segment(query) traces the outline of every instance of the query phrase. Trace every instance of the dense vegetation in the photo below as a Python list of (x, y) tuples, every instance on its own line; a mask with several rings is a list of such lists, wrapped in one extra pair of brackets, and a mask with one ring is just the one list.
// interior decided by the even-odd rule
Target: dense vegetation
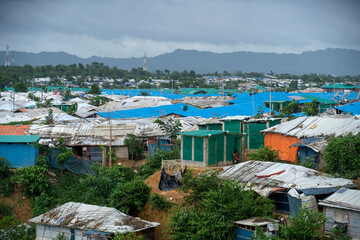
[[(158, 70), (151, 72), (144, 71), (140, 68), (134, 68), (130, 71), (104, 65), (103, 63), (93, 62), (93, 63), (84, 65), (80, 63), (78, 64), (64, 65), (60, 64), (55, 66), (49, 65), (32, 67), (31, 65), (4, 67), (6, 66), (0, 66), (0, 89), (11, 86), (16, 87), (16, 91), (24, 91), (26, 86), (31, 87), (34, 83), (31, 81), (33, 78), (48, 77), (52, 78), (47, 86), (64, 86), (65, 82), (61, 79), (66, 79), (66, 81), (71, 81), (73, 85), (80, 87), (88, 87), (84, 83), (85, 81), (94, 82), (96, 78), (100, 78), (107, 77), (115, 80), (114, 85), (105, 84), (103, 88), (124, 88), (124, 83), (128, 82), (128, 80), (133, 79), (138, 82), (141, 80), (160, 79), (174, 80), (167, 83), (161, 83), (161, 88), (168, 88), (189, 87), (195, 88), (210, 87), (210, 85), (206, 85), (203, 80), (199, 79), (203, 76), (219, 76), (217, 77), (236, 75), (234, 76), (252, 77), (257, 78), (264, 77), (264, 73), (254, 73), (256, 72), (245, 73), (238, 71), (230, 73), (228, 71), (209, 73), (201, 75), (192, 70), (179, 72), (180, 71)], [(301, 75), (285, 74), (279, 74), (269, 73), (280, 79), (301, 79), (306, 83), (311, 82), (315, 83), (319, 86), (326, 82), (333, 82), (335, 78), (329, 75), (305, 74)], [(336, 78), (336, 82), (346, 81), (360, 81), (360, 76), (345, 76)], [(146, 89), (155, 87), (146, 82), (139, 84), (138, 88)], [(296, 90), (296, 82), (292, 82), (287, 90), (289, 91)], [(232, 82), (228, 82), (225, 87), (232, 89), (238, 87)], [(260, 85), (267, 86), (261, 81), (256, 82)], [(216, 84), (211, 87), (219, 86)]]
[(354, 135), (350, 134), (342, 137), (333, 137), (328, 140), (328, 144), (324, 152), (324, 159), (326, 163), (326, 171), (330, 173), (335, 174), (339, 176), (353, 179), (359, 176), (360, 164), (360, 134)]
[(217, 177), (215, 172), (203, 174), (197, 177), (193, 178), (190, 170), (183, 180), (183, 190), (189, 193), (183, 205), (176, 209), (171, 219), (172, 239), (235, 239), (235, 221), (252, 217), (260, 217), (271, 216), (274, 206), (270, 199), (258, 195), (253, 191), (245, 191), (243, 185), (229, 180), (222, 180)]

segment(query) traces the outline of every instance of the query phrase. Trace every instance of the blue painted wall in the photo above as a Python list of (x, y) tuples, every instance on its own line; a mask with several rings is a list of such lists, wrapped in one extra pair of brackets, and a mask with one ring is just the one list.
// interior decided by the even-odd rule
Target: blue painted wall
[(0, 156), (1, 156), (8, 160), (11, 164), (13, 168), (26, 167), (32, 166), (35, 164), (35, 160), (38, 155), (39, 155), (38, 150), (34, 148), (31, 144), (32, 143), (0, 143)]

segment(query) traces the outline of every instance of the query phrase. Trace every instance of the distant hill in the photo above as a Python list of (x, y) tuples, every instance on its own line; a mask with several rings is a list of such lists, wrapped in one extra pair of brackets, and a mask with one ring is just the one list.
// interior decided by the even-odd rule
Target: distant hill
[[(356, 50), (340, 49), (330, 49), (304, 52), (300, 54), (285, 54), (248, 52), (216, 53), (204, 51), (188, 50), (177, 49), (173, 52), (160, 55), (155, 57), (151, 57), (147, 59), (149, 71), (163, 70), (168, 69), (171, 71), (193, 70), (198, 73), (212, 73), (216, 71), (221, 72), (225, 71), (233, 72), (241, 70), (243, 72), (259, 72), (268, 73), (272, 70), (276, 73), (282, 73), (301, 74), (310, 73), (344, 75), (360, 75), (360, 51)], [(33, 66), (44, 65), (53, 65), (62, 64), (67, 65), (76, 63), (89, 64), (93, 62), (103, 63), (111, 67), (116, 66), (119, 68), (129, 70), (143, 66), (143, 58), (117, 58), (99, 57), (95, 56), (88, 58), (82, 58), (63, 52), (49, 52), (33, 53), (19, 52), (15, 51), (15, 59), (16, 65), (22, 65), (29, 64)], [(0, 57), (5, 63), (5, 51), (0, 51)]]

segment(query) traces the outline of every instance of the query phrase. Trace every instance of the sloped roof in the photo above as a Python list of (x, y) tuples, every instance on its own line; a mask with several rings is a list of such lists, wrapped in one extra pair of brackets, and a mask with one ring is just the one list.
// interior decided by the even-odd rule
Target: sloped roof
[(0, 135), (0, 143), (28, 143), (35, 142), (39, 140), (40, 136), (36, 135)]
[(334, 178), (328, 177), (324, 174), (315, 170), (307, 168), (302, 166), (283, 163), (271, 162), (255, 161), (251, 161), (243, 162), (232, 166), (224, 167), (223, 171), (219, 173), (219, 178), (235, 180), (245, 184), (249, 187), (253, 184), (252, 189), (262, 195), (267, 196), (272, 189), (279, 188), (295, 188), (306, 193), (317, 195), (316, 193), (327, 193), (335, 192), (337, 187), (349, 186), (354, 184), (351, 180), (340, 178)]
[(327, 137), (336, 136), (334, 137), (343, 136), (352, 133), (354, 136), (360, 132), (360, 120), (355, 117), (346, 117), (348, 118), (340, 117), (320, 117), (316, 116), (314, 117), (300, 117), (296, 119), (276, 125), (260, 132), (265, 133), (274, 133), (281, 134), (289, 136), (294, 136), (299, 138), (316, 137)]
[(338, 107), (334, 107), (339, 110), (347, 113), (352, 113), (352, 115), (355, 115), (360, 114), (360, 102), (355, 102), (353, 103), (349, 103), (349, 104)]
[(212, 130), (199, 130), (195, 131), (191, 131), (179, 133), (177, 134), (182, 135), (191, 136), (202, 137), (209, 137), (213, 135), (217, 135), (221, 134), (228, 133), (228, 131)]
[(29, 127), (29, 125), (13, 126), (15, 125), (0, 125), (0, 135), (25, 135), (25, 134)]
[(68, 202), (43, 214), (29, 220), (31, 223), (46, 225), (85, 230), (95, 230), (100, 232), (113, 233), (120, 233), (135, 232), (158, 226), (160, 224), (156, 222), (145, 221), (139, 218), (127, 215), (114, 208), (93, 205), (73, 202)]
[(341, 188), (333, 194), (325, 199), (321, 201), (319, 201), (319, 205), (326, 206), (334, 207), (336, 208), (347, 209), (356, 211), (360, 211), (360, 191), (358, 190), (351, 189)]

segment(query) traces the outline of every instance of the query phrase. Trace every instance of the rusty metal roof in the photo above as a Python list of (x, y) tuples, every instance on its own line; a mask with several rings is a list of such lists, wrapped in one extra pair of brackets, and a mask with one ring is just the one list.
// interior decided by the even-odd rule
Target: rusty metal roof
[(25, 135), (25, 134), (29, 127), (29, 125), (14, 126), (12, 125), (0, 125), (0, 135)]
[(73, 202), (68, 202), (43, 214), (29, 220), (31, 223), (46, 225), (85, 230), (92, 230), (109, 233), (123, 233), (140, 231), (160, 225), (159, 223), (155, 222), (146, 221), (139, 218), (127, 215), (114, 208), (93, 205)]

